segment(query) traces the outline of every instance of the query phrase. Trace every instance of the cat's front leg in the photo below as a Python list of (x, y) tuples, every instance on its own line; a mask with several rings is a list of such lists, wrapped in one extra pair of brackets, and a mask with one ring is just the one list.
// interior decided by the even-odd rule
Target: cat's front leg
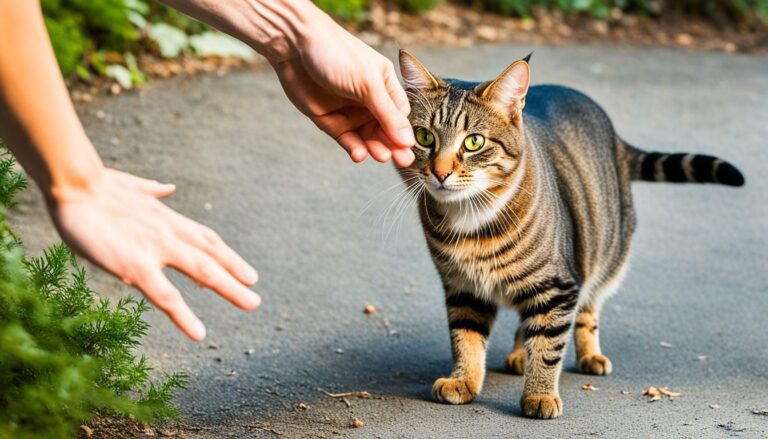
[(567, 339), (573, 323), (578, 299), (578, 289), (575, 283), (560, 282), (558, 287), (537, 294), (519, 305), (521, 325), (526, 354), (524, 378), (524, 391), (521, 400), (522, 413), (529, 417), (549, 419), (559, 417), (562, 413), (563, 408), (558, 386)]
[(474, 293), (465, 291), (457, 291), (453, 292), (446, 290), (446, 301), (453, 356), (453, 370), (450, 376), (436, 380), (432, 391), (434, 399), (440, 402), (454, 404), (463, 404), (471, 402), (480, 392), (484, 381), (486, 366), (486, 354), (487, 340), (496, 317), (498, 307), (479, 298)]

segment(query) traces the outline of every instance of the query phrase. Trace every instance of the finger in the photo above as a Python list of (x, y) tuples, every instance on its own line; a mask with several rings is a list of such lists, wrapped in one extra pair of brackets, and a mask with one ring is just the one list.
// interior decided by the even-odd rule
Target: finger
[(398, 147), (405, 148), (411, 147), (415, 144), (415, 140), (412, 128), (407, 118), (396, 106), (386, 89), (383, 82), (374, 82), (372, 90), (364, 97), (363, 102), (377, 119), (386, 134)]
[(213, 258), (231, 274), (237, 278), (240, 282), (246, 285), (252, 285), (258, 281), (258, 274), (255, 269), (248, 264), (243, 258), (224, 242), (222, 238), (213, 230), (190, 219), (174, 211), (173, 215), (179, 224), (175, 229), (178, 236), (190, 245), (206, 253)]
[(395, 103), (398, 109), (407, 117), (410, 113), (410, 105), (405, 91), (392, 70), (391, 73), (386, 74), (385, 79), (385, 87)]
[(116, 175), (120, 178), (124, 180), (125, 183), (134, 187), (150, 195), (161, 198), (169, 195), (176, 191), (176, 186), (172, 184), (161, 183), (155, 180), (142, 178), (125, 172), (115, 170)]
[(206, 330), (203, 324), (186, 304), (177, 288), (171, 283), (160, 269), (154, 267), (145, 269), (141, 277), (137, 280), (136, 285), (151, 302), (159, 309), (166, 313), (176, 326), (190, 338), (197, 341), (204, 339), (206, 334)]
[(392, 158), (395, 164), (399, 167), (403, 168), (407, 167), (411, 165), (415, 159), (415, 155), (411, 149), (396, 149), (392, 151)]
[(342, 134), (336, 139), (340, 146), (346, 150), (353, 162), (358, 163), (364, 161), (368, 154), (368, 151), (365, 144), (356, 131), (349, 131)]
[(366, 141), (366, 145), (371, 156), (377, 161), (383, 163), (389, 161), (392, 156), (392, 151), (380, 141), (373, 139)]
[(189, 245), (178, 244), (173, 246), (175, 250), (165, 262), (170, 266), (182, 272), (200, 285), (217, 293), (241, 309), (248, 310), (255, 309), (261, 302), (260, 297), (237, 280), (209, 255)]

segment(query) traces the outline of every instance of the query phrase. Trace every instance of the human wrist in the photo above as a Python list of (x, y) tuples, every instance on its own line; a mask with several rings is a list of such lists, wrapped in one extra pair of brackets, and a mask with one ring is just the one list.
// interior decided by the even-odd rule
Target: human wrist
[(279, 63), (300, 56), (303, 48), (310, 42), (318, 32), (328, 32), (328, 21), (335, 25), (328, 15), (319, 9), (310, 0), (246, 0), (249, 10), (248, 19), (250, 23), (244, 39), (252, 48), (264, 56), (273, 64)]
[(72, 148), (72, 151), (77, 153), (70, 156), (78, 159), (60, 159), (47, 168), (47, 181), (40, 186), (47, 200), (55, 204), (81, 197), (84, 194), (93, 193), (102, 179), (106, 168), (91, 144), (87, 139), (87, 147)]

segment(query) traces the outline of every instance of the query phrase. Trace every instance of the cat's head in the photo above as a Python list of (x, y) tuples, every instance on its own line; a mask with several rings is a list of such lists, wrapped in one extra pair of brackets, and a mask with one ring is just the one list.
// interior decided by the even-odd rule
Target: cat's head
[(407, 52), (400, 51), (400, 69), (411, 106), (410, 121), (414, 128), (417, 144), (413, 149), (416, 158), (412, 165), (402, 172), (405, 179), (419, 179), (433, 198), (441, 202), (450, 203), (485, 194), (490, 190), (510, 184), (508, 180), (516, 170), (522, 158), (523, 135), (522, 112), (529, 83), (529, 66), (526, 58), (512, 64), (494, 80), (474, 86), (459, 81), (445, 80), (429, 72), (417, 59)]

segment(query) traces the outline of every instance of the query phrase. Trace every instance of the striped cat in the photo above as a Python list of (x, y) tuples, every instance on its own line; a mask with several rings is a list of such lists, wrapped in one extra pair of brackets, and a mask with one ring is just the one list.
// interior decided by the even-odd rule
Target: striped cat
[(615, 292), (626, 270), (635, 220), (630, 185), (632, 180), (715, 183), (741, 187), (745, 179), (735, 167), (720, 159), (704, 155), (645, 152), (624, 142), (616, 133), (609, 118), (597, 104), (580, 92), (560, 86), (529, 86), (529, 58), (515, 62), (493, 81), (473, 83), (436, 77), (408, 52), (400, 51), (400, 68), (412, 107), (410, 118), (416, 134), (415, 163), (400, 172), (405, 183), (417, 194), (420, 217), (430, 252), (444, 285), (454, 363), (452, 374), (433, 383), (433, 397), (440, 402), (455, 404), (469, 403), (480, 393), (485, 374), (486, 344), (499, 307), (514, 307), (521, 317), (513, 348), (506, 361), (508, 371), (526, 377), (521, 402), (523, 415), (538, 418), (556, 418), (563, 412), (558, 386), (568, 335), (574, 334), (578, 370), (600, 376), (612, 372), (611, 362), (600, 350), (598, 331), (599, 314), (603, 301)]

